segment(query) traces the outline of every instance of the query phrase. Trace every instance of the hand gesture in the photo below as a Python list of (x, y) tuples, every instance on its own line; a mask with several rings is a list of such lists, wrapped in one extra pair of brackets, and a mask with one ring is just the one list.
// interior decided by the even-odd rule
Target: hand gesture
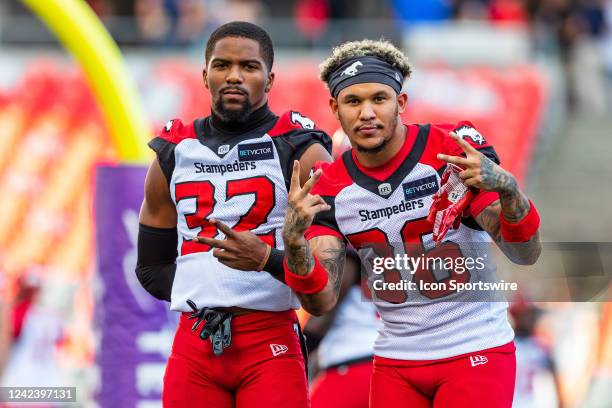
[(225, 239), (221, 240), (205, 237), (195, 237), (192, 241), (208, 245), (214, 248), (212, 254), (223, 264), (234, 269), (246, 271), (254, 271), (259, 269), (263, 260), (266, 256), (267, 250), (267, 244), (260, 240), (259, 237), (250, 231), (244, 231), (238, 232), (221, 222), (215, 219), (208, 221), (226, 235)]
[(487, 191), (503, 192), (516, 189), (516, 181), (512, 174), (502, 168), (476, 149), (462, 138), (453, 132), (450, 132), (450, 136), (454, 139), (464, 152), (466, 157), (438, 154), (437, 159), (457, 165), (463, 169), (459, 174), (459, 176), (467, 187), (472, 187)]
[(298, 160), (294, 161), (287, 207), (283, 229), (283, 237), (286, 241), (301, 238), (306, 230), (311, 224), (316, 214), (322, 211), (328, 211), (331, 207), (318, 195), (311, 195), (310, 191), (322, 175), (322, 171), (319, 169), (307, 180), (303, 187), (301, 187), (299, 178), (300, 172), (300, 164)]

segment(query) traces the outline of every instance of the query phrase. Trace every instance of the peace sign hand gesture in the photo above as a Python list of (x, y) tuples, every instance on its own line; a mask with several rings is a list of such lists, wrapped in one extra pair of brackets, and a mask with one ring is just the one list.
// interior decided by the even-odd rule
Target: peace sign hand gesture
[(480, 152), (462, 138), (453, 132), (450, 132), (450, 136), (454, 139), (466, 155), (466, 157), (438, 154), (436, 158), (459, 166), (464, 170), (459, 173), (459, 176), (467, 187), (474, 187), (486, 191), (505, 192), (517, 190), (517, 184), (514, 176)]
[(300, 176), (300, 164), (298, 160), (294, 161), (287, 207), (283, 229), (283, 239), (288, 242), (302, 238), (304, 233), (311, 224), (316, 214), (322, 211), (330, 210), (331, 207), (318, 195), (311, 195), (310, 192), (322, 175), (322, 171), (319, 169), (307, 180), (303, 187), (300, 187), (299, 174)]

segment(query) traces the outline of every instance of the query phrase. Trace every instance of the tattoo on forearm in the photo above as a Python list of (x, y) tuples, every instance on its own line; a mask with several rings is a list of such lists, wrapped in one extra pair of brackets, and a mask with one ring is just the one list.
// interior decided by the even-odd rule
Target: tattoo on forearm
[(297, 244), (288, 244), (286, 250), (286, 262), (290, 270), (299, 275), (307, 275), (314, 266), (314, 262), (308, 242), (303, 237)]
[(509, 173), (498, 166), (489, 158), (483, 155), (481, 158), (481, 169), (482, 183), (488, 187), (493, 191), (518, 190), (517, 184), (515, 178)]
[(327, 272), (329, 279), (333, 284), (334, 291), (337, 295), (339, 292), (341, 284), (345, 258), (345, 252), (346, 246), (342, 241), (338, 248), (329, 248), (323, 251), (324, 255), (320, 261)]
[(516, 223), (520, 221), (528, 214), (530, 207), (528, 199), (516, 189), (516, 192), (504, 192), (500, 193), (501, 207), (504, 218), (509, 222)]
[(483, 185), (487, 186), (487, 190), (498, 191), (501, 199), (501, 210), (506, 220), (510, 222), (517, 222), (526, 216), (529, 211), (529, 203), (527, 199), (519, 190), (516, 180), (511, 174), (495, 164), (494, 162), (485, 156), (481, 157), (481, 173)]
[(541, 251), (541, 246), (539, 238), (539, 233), (535, 234), (529, 241), (522, 243), (510, 243), (503, 241), (501, 233), (500, 214), (503, 210), (499, 199), (482, 211), (476, 218), (479, 224), (484, 230), (488, 232), (497, 245), (508, 258), (512, 261), (519, 264), (529, 264), (536, 261)]
[(283, 228), (283, 232), (284, 236), (289, 237), (302, 235), (308, 226), (308, 220), (299, 216), (299, 214), (292, 203), (288, 203), (287, 213)]
[(501, 205), (499, 200), (496, 200), (482, 211), (477, 217), (477, 221), (484, 230), (487, 231), (494, 241), (499, 244), (501, 241), (501, 237), (500, 222), (499, 215), (501, 211)]
[[(319, 242), (314, 242), (313, 249), (317, 254), (318, 258), (328, 275), (328, 287), (334, 290), (326, 290), (320, 293), (310, 295), (302, 294), (298, 294), (301, 303), (304, 308), (309, 311), (314, 311), (319, 310), (326, 304), (333, 301), (338, 297), (342, 281), (342, 276), (344, 271), (345, 253), (345, 245), (342, 240), (335, 238), (324, 238), (325, 243)], [(317, 251), (318, 244), (325, 245), (325, 249)]]
[(288, 203), (287, 211), (282, 233), (285, 246), (285, 253), (287, 265), (291, 271), (299, 275), (307, 275), (314, 266), (314, 262), (309, 245), (303, 236), (304, 231), (308, 225), (308, 220), (301, 218), (292, 203)]

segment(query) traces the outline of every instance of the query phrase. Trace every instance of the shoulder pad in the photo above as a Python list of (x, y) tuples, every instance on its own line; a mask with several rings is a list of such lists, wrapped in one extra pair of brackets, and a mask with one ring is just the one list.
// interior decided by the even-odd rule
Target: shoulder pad
[(176, 144), (185, 139), (192, 138), (196, 138), (196, 135), (194, 127), (192, 122), (186, 127), (180, 119), (173, 119), (168, 121), (164, 127), (158, 132), (156, 136), (171, 143)]
[(344, 165), (342, 158), (339, 158), (335, 161), (330, 163), (318, 161), (313, 165), (313, 172), (320, 169), (324, 172), (321, 177), (312, 189), (311, 194), (319, 194), (323, 196), (335, 196), (343, 189), (353, 183)]
[(318, 130), (314, 122), (309, 118), (296, 111), (289, 111), (282, 114), (272, 129), (267, 133), (272, 137), (286, 134), (293, 131), (306, 130), (310, 131), (314, 130)]
[(432, 125), (430, 133), (433, 137), (441, 137), (444, 153), (451, 154), (458, 154), (462, 153), (461, 147), (450, 137), (449, 133), (454, 132), (475, 148), (479, 150), (491, 146), (471, 122), (467, 121), (461, 121), (453, 124), (449, 123), (437, 124)]

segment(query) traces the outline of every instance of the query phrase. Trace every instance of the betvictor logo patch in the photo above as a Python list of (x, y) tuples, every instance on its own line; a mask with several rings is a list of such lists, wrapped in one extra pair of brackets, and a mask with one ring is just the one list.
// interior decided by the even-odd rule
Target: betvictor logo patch
[(239, 161), (253, 161), (273, 159), (274, 157), (272, 142), (262, 142), (260, 143), (256, 143), (240, 145), (238, 147)]
[(404, 192), (405, 200), (408, 201), (427, 196), (431, 195), (437, 192), (438, 188), (438, 184), (436, 176), (432, 175), (421, 179), (403, 184), (402, 187)]

